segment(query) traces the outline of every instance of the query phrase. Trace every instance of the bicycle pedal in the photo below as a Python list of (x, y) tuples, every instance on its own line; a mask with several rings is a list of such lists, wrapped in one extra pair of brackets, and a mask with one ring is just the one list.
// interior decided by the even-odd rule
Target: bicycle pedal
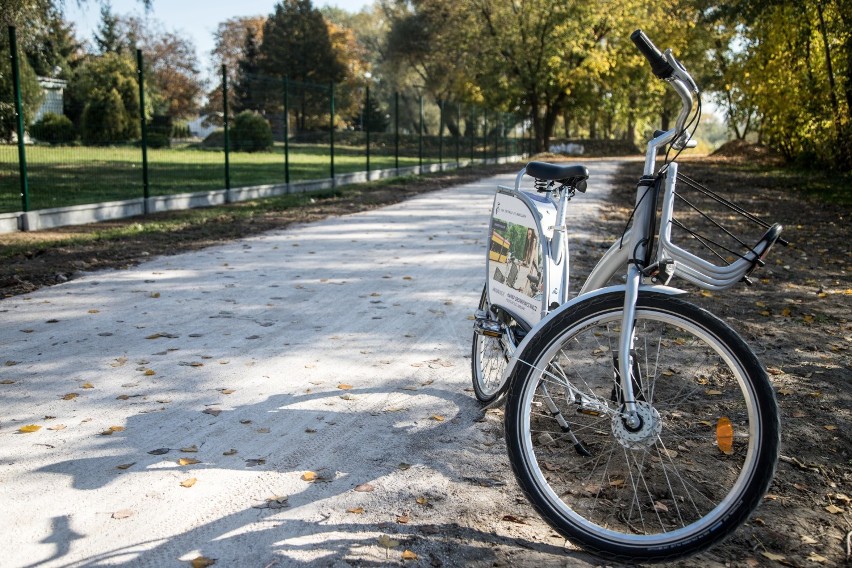
[(477, 311), (475, 318), (474, 330), (476, 334), (492, 337), (501, 337), (504, 331), (503, 327), (499, 322), (492, 320), (482, 311)]

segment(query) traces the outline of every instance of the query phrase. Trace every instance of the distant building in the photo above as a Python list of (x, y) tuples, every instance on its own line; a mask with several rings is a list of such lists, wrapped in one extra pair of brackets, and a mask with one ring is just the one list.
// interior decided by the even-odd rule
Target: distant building
[(53, 113), (59, 115), (64, 115), (63, 104), (64, 89), (67, 85), (67, 81), (59, 79), (44, 77), (37, 77), (38, 81), (44, 94), (44, 98), (42, 103), (35, 115), (33, 121), (41, 119), (46, 113)]
[(222, 127), (215, 123), (223, 121), (221, 113), (214, 113), (209, 115), (203, 115), (191, 121), (187, 124), (192, 135), (199, 138), (206, 138), (211, 133)]

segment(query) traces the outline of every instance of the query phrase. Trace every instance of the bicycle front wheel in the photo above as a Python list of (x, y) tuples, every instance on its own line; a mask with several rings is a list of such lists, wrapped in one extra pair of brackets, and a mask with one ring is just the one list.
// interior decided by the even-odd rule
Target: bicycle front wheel
[(768, 489), (778, 456), (779, 426), (775, 397), (766, 374), (753, 352), (729, 326), (703, 309), (670, 296), (642, 292), (638, 298), (631, 368), (636, 407), (642, 423), (632, 428), (624, 419), (624, 399), (617, 378), (619, 334), (623, 315), (623, 293), (596, 296), (567, 310), (542, 329), (523, 352), (513, 373), (506, 411), (507, 442), (511, 464), (521, 487), (539, 513), (566, 538), (593, 553), (610, 559), (653, 562), (669, 560), (698, 552), (721, 540), (747, 519)]

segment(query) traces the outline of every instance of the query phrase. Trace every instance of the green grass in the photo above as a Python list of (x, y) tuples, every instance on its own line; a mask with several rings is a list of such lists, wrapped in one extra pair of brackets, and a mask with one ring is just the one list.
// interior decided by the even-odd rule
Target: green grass
[[(29, 184), (30, 210), (143, 197), (143, 179), (140, 148), (132, 147), (30, 146), (26, 148)], [(225, 185), (224, 151), (184, 148), (148, 149), (149, 175), (149, 191), (152, 196), (223, 189)], [(259, 153), (230, 152), (231, 188), (270, 184), (280, 184), (285, 182), (285, 161), (283, 145), (278, 144), (272, 151)], [(290, 182), (330, 177), (329, 147), (325, 145), (290, 144)], [(0, 212), (21, 211), (17, 147), (0, 145)], [(335, 174), (366, 170), (365, 147), (335, 146)], [(371, 151), (371, 170), (395, 167), (395, 158), (385, 150)], [(400, 167), (418, 165), (419, 157), (409, 155), (398, 158)], [(424, 163), (438, 162), (436, 156), (424, 156)]]

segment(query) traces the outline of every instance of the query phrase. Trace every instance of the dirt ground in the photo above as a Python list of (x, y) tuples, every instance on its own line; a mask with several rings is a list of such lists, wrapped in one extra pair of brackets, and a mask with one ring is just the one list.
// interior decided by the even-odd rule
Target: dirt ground
[[(691, 297), (731, 323), (744, 337), (765, 364), (778, 397), (782, 427), (782, 455), (769, 493), (753, 518), (728, 541), (697, 558), (681, 561), (677, 566), (830, 566), (849, 565), (852, 534), (852, 311), (852, 255), (849, 206), (830, 205), (805, 197), (776, 177), (742, 173), (726, 167), (738, 157), (683, 161), (682, 171), (771, 220), (783, 223), (790, 246), (777, 246), (769, 256), (767, 265), (754, 274), (754, 286), (739, 285), (727, 292), (696, 294)], [(448, 173), (400, 185), (390, 185), (358, 195), (321, 199), (302, 208), (279, 211), (245, 219), (224, 214), (216, 222), (153, 238), (149, 233), (116, 241), (92, 241), (83, 245), (36, 248), (5, 259), (0, 266), (0, 297), (9, 297), (73, 278), (80, 272), (133, 265), (155, 255), (171, 254), (331, 215), (360, 211), (405, 199), (411, 195), (464, 182), (485, 175), (481, 169), (460, 174)], [(589, 271), (613, 233), (620, 233), (631, 210), (636, 164), (623, 171), (624, 192), (616, 195), (596, 234), (599, 241), (572, 248), (572, 262), (580, 274)], [(38, 240), (62, 239), (72, 234), (96, 231), (141, 220), (136, 219), (29, 234), (0, 235), (0, 248)], [(506, 550), (506, 566), (524, 555), (504, 539), (494, 545)], [(499, 426), (499, 412), (487, 415), (484, 420)], [(542, 540), (553, 542), (551, 531), (542, 528)]]

